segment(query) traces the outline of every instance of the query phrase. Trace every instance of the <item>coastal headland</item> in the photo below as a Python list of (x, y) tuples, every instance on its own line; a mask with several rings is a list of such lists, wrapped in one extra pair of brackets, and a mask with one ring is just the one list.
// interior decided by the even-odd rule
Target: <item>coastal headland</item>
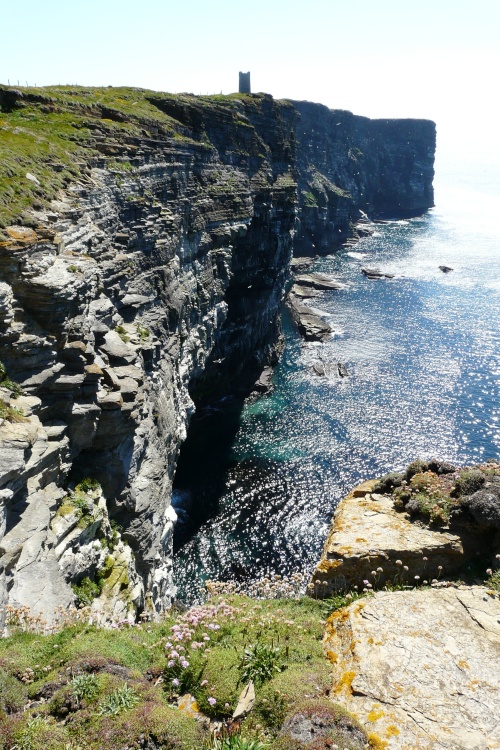
[(24, 606), (49, 619), (56, 608), (89, 602), (107, 618), (133, 618), (139, 613), (158, 614), (172, 602), (172, 533), (175, 516), (170, 493), (180, 450), (196, 408), (230, 395), (240, 399), (266, 386), (261, 373), (278, 360), (282, 347), (280, 312), (291, 280), (290, 263), (294, 252), (303, 255), (329, 251), (366, 231), (366, 217), (414, 216), (433, 205), (434, 123), (421, 120), (372, 120), (306, 102), (277, 101), (265, 94), (199, 97), (121, 88), (58, 87), (39, 89), (0, 88), (0, 315), (1, 407), (0, 444), (0, 605)]

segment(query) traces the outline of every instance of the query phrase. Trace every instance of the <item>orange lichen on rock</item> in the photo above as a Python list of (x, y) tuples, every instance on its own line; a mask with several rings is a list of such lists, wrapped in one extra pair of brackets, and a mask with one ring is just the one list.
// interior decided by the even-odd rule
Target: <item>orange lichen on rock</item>
[(342, 692), (345, 690), (352, 692), (352, 683), (356, 676), (356, 672), (352, 671), (345, 671), (340, 678), (337, 683), (334, 687), (334, 689), (337, 694)]
[(369, 746), (374, 750), (384, 750), (388, 747), (388, 743), (386, 740), (382, 740), (377, 734), (373, 733), (369, 733), (368, 738)]
[(394, 725), (389, 725), (386, 729), (386, 734), (389, 736), (397, 736), (400, 734), (400, 730)]
[(375, 704), (372, 708), (372, 709), (368, 714), (366, 719), (370, 722), (375, 722), (382, 718), (384, 715), (385, 717), (385, 712), (381, 710), (379, 705)]

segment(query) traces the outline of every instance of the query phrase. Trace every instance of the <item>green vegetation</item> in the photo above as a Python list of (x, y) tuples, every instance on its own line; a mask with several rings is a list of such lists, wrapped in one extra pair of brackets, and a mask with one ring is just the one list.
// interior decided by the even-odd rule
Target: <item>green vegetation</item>
[[(86, 750), (116, 750), (151, 745), (172, 750), (198, 750), (205, 748), (232, 750), (262, 750), (274, 747), (286, 717), (309, 700), (321, 711), (330, 681), (328, 661), (324, 658), (321, 640), (323, 635), (322, 604), (309, 598), (258, 600), (230, 593), (226, 598), (218, 597), (178, 615), (170, 614), (161, 621), (132, 626), (124, 624), (109, 630), (80, 622), (63, 627), (59, 632), (44, 636), (20, 631), (0, 641), (0, 747), (20, 746), (34, 750), (53, 747)], [(207, 728), (177, 708), (188, 689), (202, 712), (223, 722), (221, 732), (212, 737)], [(248, 679), (255, 679), (256, 704), (235, 732), (230, 719)], [(37, 703), (40, 695), (49, 696), (49, 701)], [(31, 708), (26, 708), (29, 700), (36, 700)]]
[(500, 594), (500, 570), (497, 570), (489, 576), (486, 581), (486, 586)]
[[(145, 128), (155, 128), (161, 134), (173, 137), (179, 125), (152, 102), (159, 95), (154, 92), (129, 88), (95, 88), (56, 86), (43, 88), (20, 88), (21, 97), (9, 96), (7, 87), (0, 87), (0, 100), (2, 107), (0, 114), (0, 161), (2, 168), (0, 179), (0, 230), (15, 224), (36, 227), (36, 222), (28, 212), (32, 207), (44, 208), (72, 181), (84, 179), (87, 173), (89, 158), (99, 156), (94, 140), (119, 139), (121, 135), (140, 136)], [(118, 173), (132, 172), (133, 167), (128, 160), (114, 158), (108, 162), (108, 168)], [(4, 230), (2, 239), (7, 240), (8, 236)]]
[[(35, 241), (36, 232), (23, 236), (18, 227), (39, 228), (38, 221), (32, 210), (48, 209), (52, 201), (61, 197), (71, 182), (84, 183), (88, 178), (90, 165), (96, 159), (114, 175), (119, 186), (124, 176), (135, 173), (134, 155), (127, 146), (131, 138), (139, 138), (149, 131), (156, 138), (174, 139), (183, 143), (211, 149), (210, 134), (216, 121), (231, 123), (231, 147), (244, 158), (265, 154), (267, 150), (251, 123), (250, 114), (260, 108), (262, 97), (241, 95), (196, 97), (188, 95), (174, 95), (124, 87), (89, 88), (80, 86), (22, 87), (17, 91), (0, 85), (0, 162), (2, 166), (0, 177), (0, 241)], [(134, 195), (133, 201), (142, 200)]]
[(116, 334), (117, 332), (118, 334), (124, 343), (128, 343), (130, 340), (130, 335), (129, 337), (127, 330), (121, 325), (119, 325), (115, 327)]
[[(22, 422), (26, 421), (26, 417), (25, 417), (22, 409), (18, 407), (12, 406), (8, 403), (0, 396), (0, 418), (12, 422)], [(22, 394), (22, 390), (20, 386), (9, 378), (4, 364), (0, 360), (0, 388), (4, 388), (10, 392), (10, 399), (15, 399)]]
[(313, 192), (302, 191), (303, 200), (305, 208), (313, 208), (318, 207), (318, 202), (316, 197)]
[(103, 716), (116, 716), (124, 711), (129, 710), (138, 704), (139, 698), (134, 689), (125, 684), (117, 688), (111, 693), (99, 704), (98, 715)]
[(100, 485), (97, 481), (90, 478), (86, 478), (76, 485), (74, 490), (62, 498), (56, 514), (64, 516), (74, 513), (79, 517), (81, 528), (85, 528), (95, 520), (97, 510), (95, 506), (99, 499), (100, 493)]
[(393, 497), (395, 507), (435, 525), (447, 525), (453, 521), (458, 523), (470, 521), (468, 513), (468, 498), (483, 487), (489, 481), (500, 475), (500, 463), (487, 463), (471, 467), (464, 467), (460, 469), (434, 461), (417, 460), (410, 464), (404, 473), (391, 473), (379, 480), (374, 487), (374, 491), (389, 494)]
[(145, 341), (149, 339), (150, 335), (150, 333), (149, 329), (143, 326), (139, 323), (136, 323), (136, 330), (139, 337), (141, 341)]
[(71, 682), (72, 692), (74, 696), (79, 703), (83, 701), (92, 702), (96, 699), (99, 694), (99, 684), (95, 674), (82, 674), (74, 678)]
[(73, 583), (71, 587), (76, 597), (78, 605), (87, 606), (91, 604), (93, 600), (101, 594), (102, 588), (99, 584), (87, 577), (84, 577), (79, 584)]
[(282, 649), (271, 644), (258, 641), (244, 649), (244, 653), (240, 665), (241, 674), (240, 681), (245, 684), (251, 680), (258, 686), (259, 686), (270, 680), (277, 673), (281, 672), (284, 667), (284, 655)]
[(4, 388), (10, 391), (11, 394), (11, 398), (16, 398), (22, 394), (22, 390), (20, 386), (9, 378), (7, 372), (5, 365), (0, 361), (0, 388)]
[(472, 468), (473, 469), (461, 471), (461, 475), (457, 477), (453, 490), (453, 495), (458, 497), (460, 496), (473, 494), (483, 486), (486, 480), (487, 476), (485, 472), (478, 469)]
[(27, 420), (22, 409), (15, 407), (6, 404), (4, 400), (0, 396), (0, 419), (4, 419), (11, 422), (23, 422), (27, 421)]

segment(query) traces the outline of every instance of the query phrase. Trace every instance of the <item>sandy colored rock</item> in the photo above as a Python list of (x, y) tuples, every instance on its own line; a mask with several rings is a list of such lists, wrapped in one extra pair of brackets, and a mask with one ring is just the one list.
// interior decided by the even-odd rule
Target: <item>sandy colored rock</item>
[(368, 582), (379, 587), (388, 580), (401, 583), (413, 583), (418, 575), (421, 580), (439, 578), (459, 570), (467, 557), (461, 537), (446, 530), (434, 530), (410, 520), (406, 514), (395, 510), (391, 498), (370, 492), (376, 482), (368, 481), (355, 488), (337, 507), (329, 535), (326, 541), (321, 559), (313, 575), (316, 595), (327, 596), (336, 590), (358, 586), (361, 590)]
[(347, 608), (334, 613), (327, 622), (325, 647), (334, 670), (332, 697), (355, 715), (371, 737), (373, 746), (393, 750), (492, 750), (500, 748), (500, 725), (498, 718), (500, 707), (500, 600), (482, 587), (463, 587), (375, 593), (373, 597), (356, 601)]

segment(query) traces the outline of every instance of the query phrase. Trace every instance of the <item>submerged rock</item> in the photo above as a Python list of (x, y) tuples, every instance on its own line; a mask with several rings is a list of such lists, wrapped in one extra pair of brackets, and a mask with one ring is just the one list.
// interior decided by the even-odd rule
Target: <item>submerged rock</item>
[(390, 279), (394, 278), (394, 274), (390, 274), (376, 270), (377, 269), (362, 268), (361, 271), (368, 279), (379, 279), (386, 278)]

